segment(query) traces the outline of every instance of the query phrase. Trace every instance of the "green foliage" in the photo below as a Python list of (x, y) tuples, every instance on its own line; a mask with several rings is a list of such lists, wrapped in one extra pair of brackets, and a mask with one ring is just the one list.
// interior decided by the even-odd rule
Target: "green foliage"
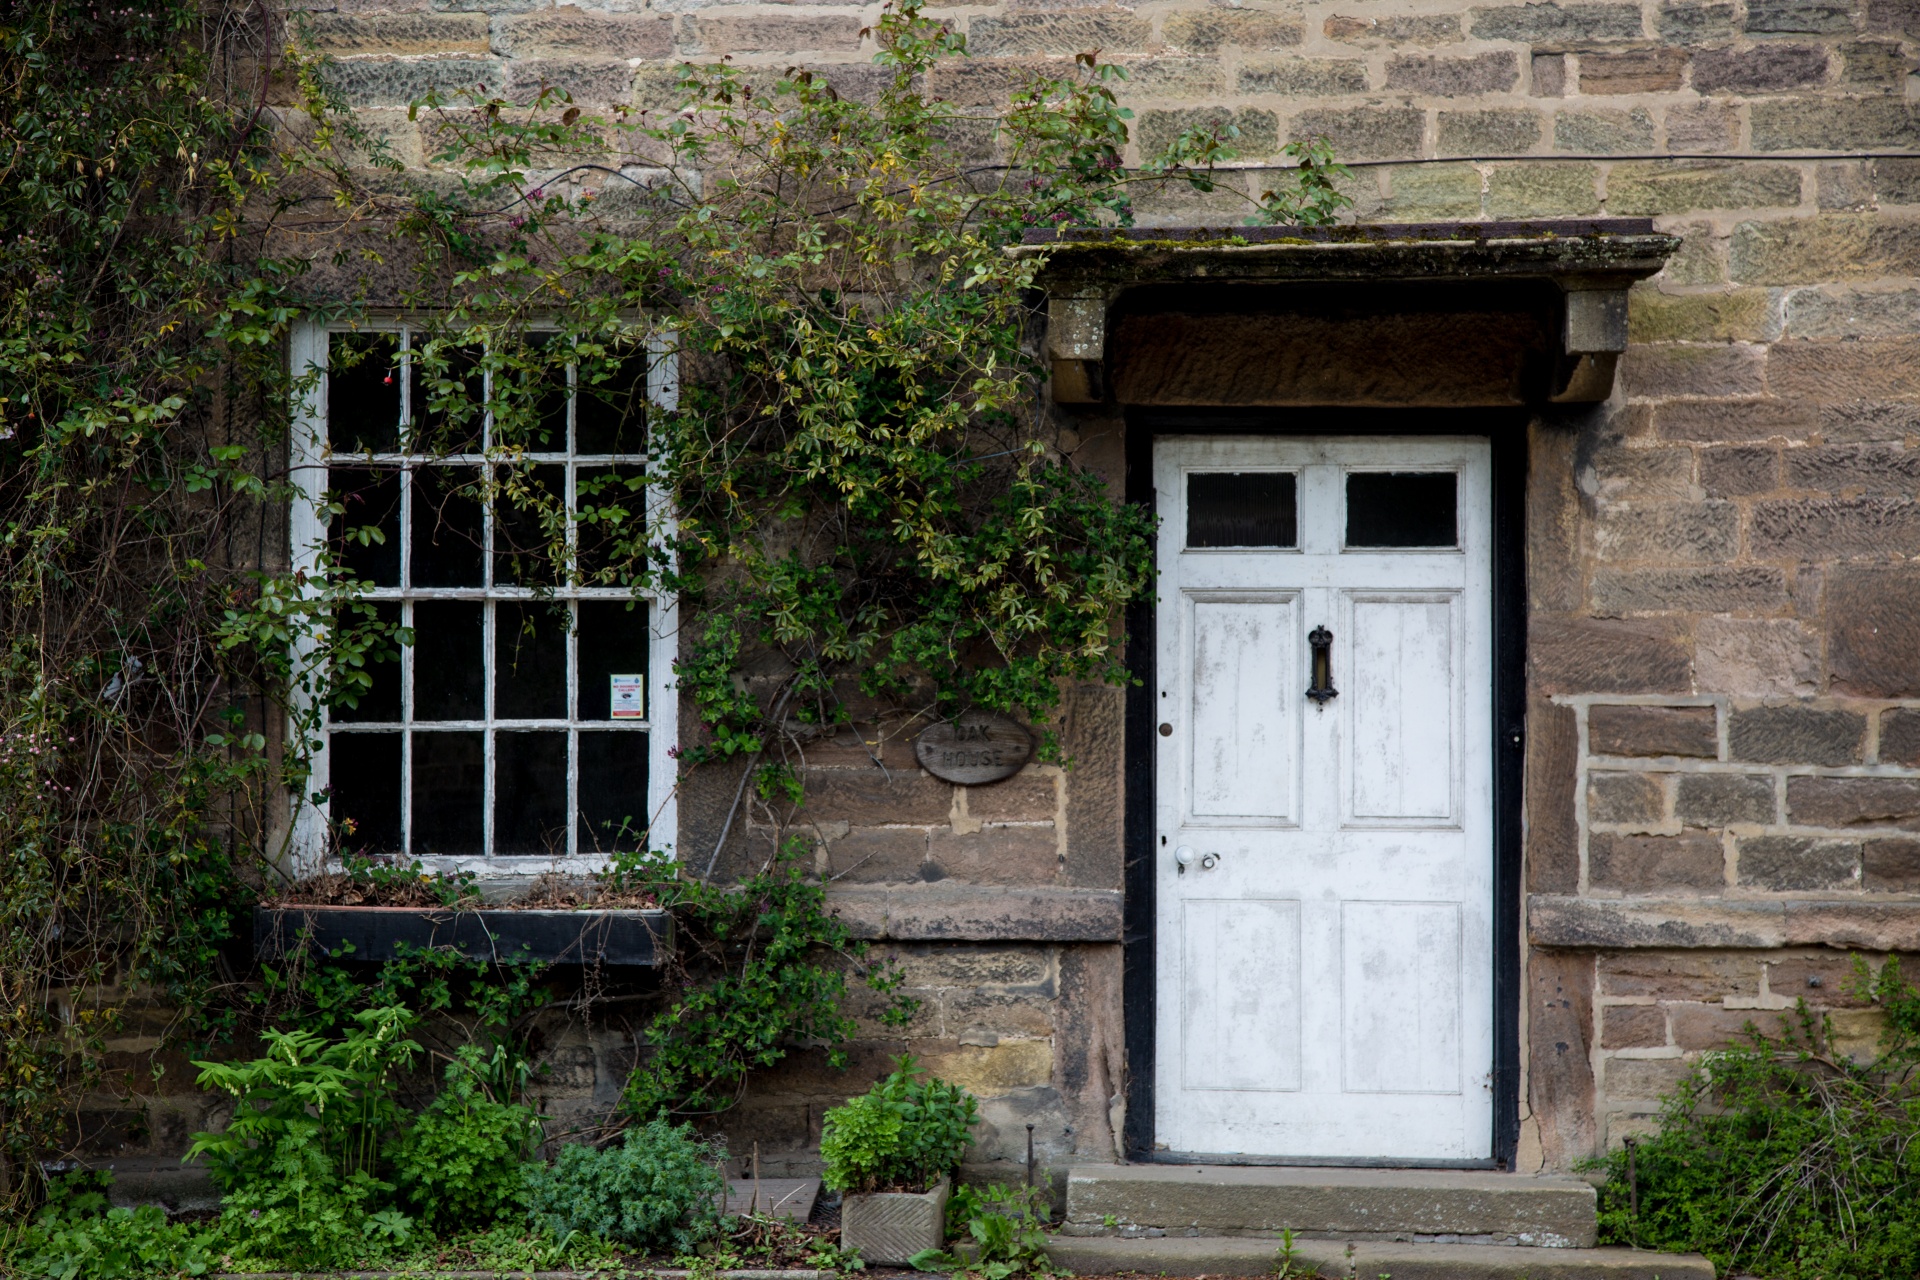
[(205, 1275), (218, 1262), (205, 1231), (189, 1225), (169, 1223), (165, 1211), (156, 1206), (109, 1208), (106, 1194), (111, 1175), (79, 1172), (56, 1179), (50, 1188), (48, 1202), (11, 1243), (0, 1238), (0, 1267), (29, 1280), (121, 1280), (160, 1275)]
[(958, 1086), (932, 1078), (923, 1081), (911, 1055), (900, 1056), (891, 1074), (867, 1092), (825, 1112), (821, 1148), (825, 1184), (834, 1191), (861, 1193), (883, 1190), (924, 1191), (955, 1170), (974, 1139), (969, 1129), (977, 1117), (977, 1100)]
[(969, 1185), (956, 1186), (947, 1206), (947, 1235), (968, 1237), (973, 1247), (968, 1257), (946, 1250), (927, 1250), (908, 1260), (917, 1270), (946, 1271), (980, 1276), (985, 1280), (1004, 1280), (1013, 1275), (1051, 1276), (1072, 1274), (1055, 1267), (1046, 1253), (1046, 1232), (1051, 1210), (1040, 1188), (994, 1184), (979, 1188)]
[[(535, 1115), (527, 1106), (495, 1099), (486, 1084), (501, 1075), (499, 1063), (489, 1063), (476, 1045), (463, 1046), (446, 1071), (446, 1086), (433, 1103), (407, 1126), (389, 1150), (394, 1180), (406, 1204), (424, 1225), (440, 1230), (481, 1227), (524, 1211), (522, 1165), (541, 1130)], [(505, 1047), (495, 1048), (495, 1058), (505, 1057)]]
[(626, 1131), (622, 1143), (602, 1149), (577, 1144), (563, 1147), (550, 1165), (529, 1167), (526, 1176), (528, 1206), (533, 1220), (559, 1239), (579, 1231), (638, 1249), (669, 1254), (688, 1254), (719, 1231), (727, 1186), (709, 1148), (693, 1135), (691, 1127), (656, 1120)]
[[(841, 1067), (856, 1025), (841, 1007), (847, 992), (847, 966), (860, 967), (867, 950), (826, 907), (824, 885), (805, 874), (810, 845), (796, 838), (763, 870), (731, 886), (712, 885), (682, 873), (675, 864), (642, 857), (620, 859), (608, 877), (608, 885), (628, 892), (643, 887), (674, 913), (679, 933), (668, 979), (678, 990), (677, 998), (650, 1021), (641, 1033), (651, 1052), (628, 1079), (623, 1105), (634, 1117), (717, 1112), (739, 1100), (751, 1070), (774, 1065), (798, 1043), (825, 1045), (830, 1065)], [(890, 966), (864, 966), (864, 981), (888, 1000), (880, 1017), (896, 1025), (909, 1018), (917, 1002), (894, 995), (900, 977)]]
[(1600, 1197), (1602, 1241), (1706, 1253), (1724, 1273), (1755, 1273), (1776, 1280), (1868, 1280), (1912, 1272), (1920, 1247), (1920, 993), (1904, 979), (1894, 957), (1875, 975), (1858, 956), (1849, 992), (1878, 1006), (1886, 1022), (1880, 1049), (1870, 1062), (1859, 1063), (1834, 1052), (1830, 1020), (1801, 1006), (1770, 1035), (1749, 1023), (1745, 1042), (1711, 1055), (1695, 1067), (1664, 1106), (1659, 1134), (1593, 1163), (1608, 1175)]

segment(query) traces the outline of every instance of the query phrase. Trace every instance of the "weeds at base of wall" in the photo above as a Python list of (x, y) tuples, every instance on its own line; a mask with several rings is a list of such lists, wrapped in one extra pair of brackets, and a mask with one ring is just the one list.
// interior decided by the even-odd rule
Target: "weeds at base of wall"
[(1599, 1203), (1601, 1242), (1706, 1254), (1724, 1274), (1754, 1274), (1770, 1280), (1873, 1280), (1912, 1273), (1920, 1256), (1920, 991), (1905, 980), (1895, 957), (1876, 973), (1857, 955), (1847, 993), (1880, 1009), (1886, 1027), (1876, 1056), (1861, 1064), (1835, 1052), (1832, 1021), (1800, 1004), (1771, 1031), (1750, 1023), (1742, 1043), (1703, 1058), (1664, 1106), (1658, 1134), (1587, 1165), (1606, 1172)]

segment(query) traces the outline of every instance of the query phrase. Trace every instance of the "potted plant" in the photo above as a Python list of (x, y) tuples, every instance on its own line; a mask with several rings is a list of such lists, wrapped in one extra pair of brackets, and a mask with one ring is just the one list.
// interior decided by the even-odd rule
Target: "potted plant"
[(856, 1250), (868, 1264), (905, 1265), (912, 1256), (943, 1244), (945, 1210), (953, 1174), (973, 1138), (969, 1130), (976, 1119), (977, 1101), (962, 1088), (933, 1078), (920, 1079), (921, 1071), (910, 1054), (896, 1059), (894, 1071), (865, 1094), (825, 1113), (821, 1149), (826, 1187), (842, 1194), (842, 1248)]

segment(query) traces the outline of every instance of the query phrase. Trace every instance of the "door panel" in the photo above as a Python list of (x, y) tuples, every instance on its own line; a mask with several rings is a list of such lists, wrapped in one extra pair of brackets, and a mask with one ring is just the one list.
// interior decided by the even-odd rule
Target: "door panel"
[[(1491, 522), (1489, 449), (1486, 440), (1433, 438), (1161, 438), (1154, 451), (1160, 517), (1156, 774), (1158, 985), (1155, 1145), (1176, 1153), (1374, 1160), (1487, 1158), (1492, 1146)], [(1309, 701), (1312, 630), (1329, 628), (1333, 698)]]

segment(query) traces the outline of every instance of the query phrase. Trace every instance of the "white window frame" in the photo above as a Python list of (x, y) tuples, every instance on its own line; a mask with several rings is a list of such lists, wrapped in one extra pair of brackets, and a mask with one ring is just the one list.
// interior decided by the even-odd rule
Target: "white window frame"
[[(290, 338), (291, 366), (296, 375), (318, 373), (294, 405), (290, 459), (294, 497), (290, 519), (291, 565), (312, 575), (329, 536), (323, 502), (333, 457), (327, 442), (327, 356), (330, 334), (393, 333), (401, 335), (403, 369), (416, 327), (401, 316), (356, 324), (296, 323)], [(672, 854), (677, 834), (677, 687), (673, 674), (678, 632), (677, 599), (670, 594), (642, 592), (648, 612), (648, 678), (646, 718), (618, 729), (588, 728), (588, 732), (641, 732), (648, 742), (648, 850)], [(470, 872), (479, 878), (536, 875), (550, 871), (584, 875), (606, 866), (608, 854), (578, 851), (577, 752), (569, 749), (568, 851), (565, 855), (402, 854), (435, 873)], [(439, 729), (484, 730), (483, 832), (489, 846), (493, 837), (495, 728), (576, 731), (589, 724), (576, 716), (577, 645), (568, 643), (568, 719), (495, 721), (494, 627), (487, 626), (483, 651), (485, 720), (435, 723)], [(293, 796), (289, 870), (300, 876), (328, 868), (330, 816), (326, 796), (334, 728), (323, 715), (322, 744), (313, 757), (305, 795)], [(414, 600), (449, 599), (506, 601), (542, 598), (532, 588), (493, 585), (492, 512), (484, 511), (483, 587), (412, 589), (404, 553), (399, 586), (366, 589), (364, 599), (402, 603), (404, 620)], [(651, 407), (670, 410), (678, 404), (678, 360), (669, 334), (657, 334), (649, 343), (647, 401)], [(566, 465), (571, 510), (576, 465), (633, 464), (633, 455), (577, 455), (572, 451), (574, 399), (569, 395), (566, 449), (523, 455), (530, 463)], [(643, 503), (656, 537), (671, 538), (672, 524), (665, 490), (649, 484)], [(635, 594), (625, 587), (555, 587), (546, 599), (627, 601)], [(408, 831), (411, 722), (403, 703), (401, 800), (403, 838)], [(341, 454), (341, 464), (415, 467), (423, 456), (403, 453)], [(403, 550), (407, 544), (412, 484), (403, 484), (399, 516)], [(485, 453), (436, 457), (435, 463), (486, 464)], [(391, 725), (358, 724), (338, 730), (343, 737), (365, 732), (393, 732)], [(401, 377), (402, 423), (410, 411), (411, 377)], [(303, 665), (312, 659), (312, 641), (301, 641), (295, 657)], [(484, 417), (482, 451), (491, 447), (491, 412)], [(411, 672), (413, 649), (406, 645), (400, 656), (403, 672)], [(310, 705), (297, 703), (290, 733)]]

